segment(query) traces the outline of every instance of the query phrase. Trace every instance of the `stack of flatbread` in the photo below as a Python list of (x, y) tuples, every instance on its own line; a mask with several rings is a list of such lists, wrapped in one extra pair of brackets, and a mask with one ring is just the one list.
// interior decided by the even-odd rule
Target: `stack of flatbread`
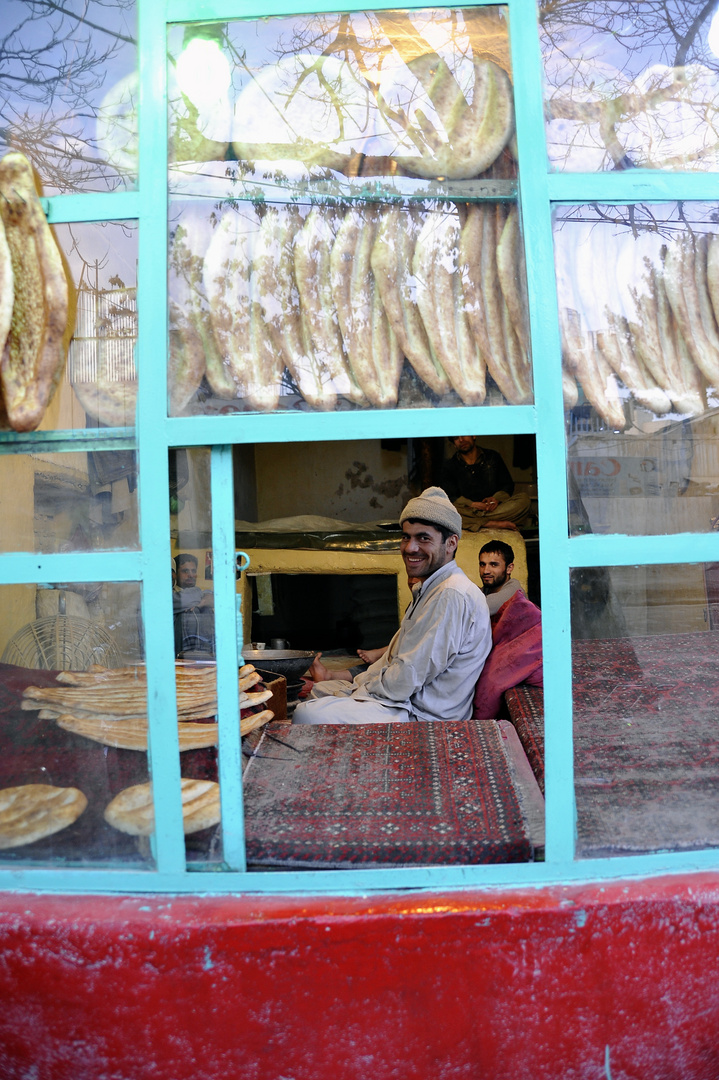
[[(109, 803), (104, 812), (105, 820), (113, 827), (130, 835), (148, 837), (154, 832), (154, 806), (151, 784), (145, 783), (125, 788)], [(219, 785), (214, 781), (181, 778), (181, 791), (184, 834), (190, 834), (218, 824), (221, 819)]]
[[(26, 687), (21, 705), (24, 710), (39, 710), (39, 718), (55, 720), (61, 728), (105, 745), (123, 749), (146, 751), (148, 743), (147, 680), (144, 665), (121, 669), (103, 669), (84, 672), (60, 672), (57, 687)], [(180, 751), (203, 748), (218, 742), (218, 723), (197, 722), (217, 715), (216, 671), (214, 667), (177, 663), (176, 668), (176, 684), (178, 715), (178, 734)], [(245, 735), (274, 718), (271, 709), (256, 711), (256, 707), (267, 701), (273, 695), (271, 690), (250, 691), (263, 677), (250, 665), (245, 665), (239, 670), (238, 687), (241, 715), (241, 734)]]

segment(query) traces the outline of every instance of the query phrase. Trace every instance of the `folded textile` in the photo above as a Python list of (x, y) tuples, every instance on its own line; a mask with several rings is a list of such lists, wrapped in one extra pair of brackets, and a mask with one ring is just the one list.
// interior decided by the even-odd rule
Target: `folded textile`
[(473, 718), (496, 718), (499, 714), (503, 694), (507, 690), (525, 682), (535, 686), (542, 686), (542, 659), (541, 612), (521, 590), (513, 594), (491, 618), (493, 645), (475, 689)]

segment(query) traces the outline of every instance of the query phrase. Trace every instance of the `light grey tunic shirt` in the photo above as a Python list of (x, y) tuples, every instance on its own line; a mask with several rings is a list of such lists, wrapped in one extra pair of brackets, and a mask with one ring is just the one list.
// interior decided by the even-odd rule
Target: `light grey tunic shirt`
[(385, 654), (354, 680), (352, 696), (358, 700), (378, 700), (388, 705), (407, 709), (417, 720), (467, 720), (471, 715), (474, 689), (492, 644), (490, 620), (485, 598), (479, 589), (452, 560), (413, 589), (413, 600)]

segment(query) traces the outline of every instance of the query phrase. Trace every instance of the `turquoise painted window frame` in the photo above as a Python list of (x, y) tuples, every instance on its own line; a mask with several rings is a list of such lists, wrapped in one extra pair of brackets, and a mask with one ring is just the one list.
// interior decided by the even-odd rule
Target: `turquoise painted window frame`
[[(79, 431), (26, 435), (0, 434), (0, 453), (137, 447), (139, 462), (140, 551), (44, 555), (13, 553), (0, 557), (2, 583), (116, 580), (142, 582), (150, 717), (149, 762), (156, 798), (155, 869), (0, 867), (0, 888), (73, 892), (112, 891), (188, 893), (365, 893), (372, 891), (530, 885), (710, 869), (719, 866), (719, 850), (656, 853), (645, 856), (575, 860), (569, 572), (571, 567), (664, 564), (692, 553), (692, 562), (719, 561), (719, 534), (655, 536), (592, 535), (568, 538), (565, 444), (556, 292), (554, 286), (551, 216), (553, 204), (659, 202), (719, 199), (719, 176), (634, 170), (608, 174), (549, 173), (543, 119), (542, 72), (535, 0), (503, 0), (509, 15), (519, 153), (519, 191), (527, 259), (535, 389), (535, 406), (382, 411), (333, 414), (167, 418), (166, 409), (167, 297), (166, 293), (167, 203), (166, 24), (336, 11), (339, 6), (301, 0), (138, 0), (140, 55), (139, 187), (135, 192), (58, 196), (45, 200), (50, 222), (134, 219), (139, 221), (138, 342), (139, 390), (137, 428), (97, 434)], [(235, 575), (232, 444), (446, 435), (469, 428), (477, 434), (528, 433), (536, 434), (542, 563), (546, 737), (546, 859), (544, 863), (370, 870), (267, 873), (245, 871), (236, 690)], [(220, 751), (225, 867), (219, 873), (187, 868), (180, 808), (180, 761), (177, 739), (171, 599), (166, 573), (170, 550), (168, 449), (183, 446), (211, 446), (213, 531), (220, 710)], [(347, 12), (421, 5), (351, 3), (338, 5)]]

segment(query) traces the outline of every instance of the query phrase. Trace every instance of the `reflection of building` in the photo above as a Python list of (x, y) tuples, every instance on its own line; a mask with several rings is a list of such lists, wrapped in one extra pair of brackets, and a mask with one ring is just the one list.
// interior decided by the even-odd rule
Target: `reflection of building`
[(72, 384), (95, 384), (99, 375), (112, 382), (134, 382), (136, 378), (134, 347), (137, 336), (137, 316), (136, 289), (94, 289), (82, 288), (78, 291), (76, 325), (68, 356), (67, 377)]

